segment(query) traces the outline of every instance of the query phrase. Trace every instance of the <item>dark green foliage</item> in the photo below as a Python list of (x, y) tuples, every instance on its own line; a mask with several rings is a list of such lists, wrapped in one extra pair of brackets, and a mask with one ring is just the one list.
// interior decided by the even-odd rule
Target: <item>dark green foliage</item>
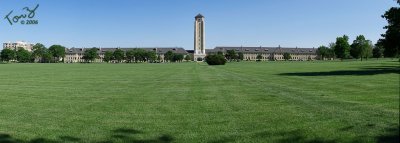
[(38, 43), (34, 45), (32, 49), (33, 49), (31, 58), (32, 58), (34, 62), (45, 62), (44, 55), (45, 57), (45, 55), (48, 51), (48, 50), (43, 44), (39, 43)]
[(190, 55), (186, 55), (184, 59), (187, 61), (190, 61), (192, 59)]
[(135, 51), (133, 48), (132, 50), (128, 50), (126, 53), (126, 59), (128, 63), (129, 61), (129, 63), (135, 60)]
[(171, 51), (167, 51), (164, 55), (164, 60), (167, 61), (172, 61), (174, 56), (174, 53)]
[(222, 51), (218, 51), (217, 54), (218, 55), (222, 55), (223, 56), (224, 55)]
[(123, 59), (124, 61), (125, 56), (125, 52), (124, 51), (120, 49), (116, 49), (113, 54), (114, 59), (118, 62), (122, 62)]
[(49, 50), (52, 55), (54, 62), (59, 62), (60, 60), (61, 59), (65, 57), (65, 47), (60, 45), (53, 45), (49, 47)]
[(109, 51), (106, 51), (104, 54), (104, 56), (103, 61), (107, 62), (111, 62), (109, 61), (113, 60), (113, 52)]
[(291, 59), (291, 55), (289, 53), (285, 53), (284, 52), (283, 57), (285, 60), (290, 60)]
[(235, 51), (236, 50), (231, 49), (233, 50), (227, 50), (225, 56), (228, 61), (232, 61), (237, 59), (238, 57), (238, 56)]
[(335, 54), (337, 57), (342, 59), (342, 60), (349, 57), (350, 51), (349, 53), (350, 49), (350, 46), (348, 42), (349, 39), (348, 36), (344, 35), (343, 37), (338, 37), (336, 38), (335, 49), (334, 47)]
[(377, 58), (381, 58), (383, 55), (384, 48), (383, 50), (382, 46), (378, 45), (376, 45), (373, 49), (373, 57), (379, 59)]
[(325, 60), (325, 58), (332, 58), (333, 56), (333, 50), (325, 46), (320, 46), (317, 50), (317, 55), (319, 56), (320, 60)]
[(182, 54), (174, 54), (172, 61), (175, 62), (182, 62), (183, 58), (184, 60), (184, 55)]
[(361, 58), (361, 62), (364, 58), (368, 59), (367, 58), (372, 56), (372, 44), (370, 40), (366, 40), (364, 36), (362, 35), (360, 35), (356, 37), (356, 40), (354, 40), (351, 46), (350, 53), (351, 56), (356, 59)]
[(385, 34), (382, 34), (383, 39), (381, 39), (377, 42), (381, 41), (384, 49), (385, 49), (384, 52), (385, 57), (399, 57), (400, 47), (400, 7), (393, 7), (386, 11), (385, 14), (381, 16), (384, 18), (388, 21), (388, 26), (385, 26), (384, 29), (387, 29)]
[(239, 52), (238, 55), (238, 60), (243, 60), (244, 58), (244, 54), (241, 52)]
[(18, 51), (16, 51), (17, 61), (22, 63), (26, 63), (31, 61), (31, 53), (23, 48), (21, 46), (20, 48), (19, 46)]
[(139, 62), (143, 62), (147, 61), (148, 55), (147, 57), (147, 52), (143, 49), (134, 49), (132, 50), (133, 54), (134, 60), (136, 63)]
[(205, 57), (205, 61), (206, 61), (208, 65), (225, 65), (226, 61), (225, 57), (223, 55), (217, 54), (218, 55), (211, 54), (213, 55), (208, 55)]
[(99, 51), (99, 49), (94, 47), (95, 48), (87, 49), (84, 51), (84, 54), (82, 58), (87, 62), (91, 62), (98, 58), (99, 58), (99, 56), (97, 52)]
[(256, 58), (257, 60), (258, 61), (262, 61), (260, 60), (264, 57), (260, 54), (258, 54)]
[(148, 62), (153, 63), (155, 63), (157, 59), (157, 55), (155, 51), (147, 51), (145, 55), (146, 58)]
[(0, 54), (0, 57), (2, 61), (10, 62), (8, 61), (12, 60), (15, 60), (16, 58), (16, 52), (14, 50), (8, 49), (3, 49)]

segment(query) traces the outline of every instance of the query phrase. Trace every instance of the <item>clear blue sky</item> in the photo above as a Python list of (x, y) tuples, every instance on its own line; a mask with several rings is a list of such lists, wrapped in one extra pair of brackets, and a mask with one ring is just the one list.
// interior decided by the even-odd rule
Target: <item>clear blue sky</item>
[[(193, 49), (193, 24), (195, 15), (202, 13), (206, 19), (206, 43), (208, 49), (217, 46), (260, 46), (311, 47), (317, 47), (335, 41), (335, 38), (344, 34), (349, 35), (351, 42), (357, 35), (362, 34), (367, 38), (375, 42), (385, 30), (381, 28), (388, 23), (381, 16), (389, 7), (398, 6), (393, 0), (0, 0), (0, 42), (4, 42), (22, 40), (35, 43), (39, 42), (49, 46), (53, 44), (59, 44), (69, 47), (159, 47), (178, 46), (187, 49)], [(4, 17), (12, 10), (17, 14), (23, 14), (22, 7), (33, 7), (37, 4), (41, 4), (37, 10), (35, 19), (39, 20), (39, 25), (10, 25)]]

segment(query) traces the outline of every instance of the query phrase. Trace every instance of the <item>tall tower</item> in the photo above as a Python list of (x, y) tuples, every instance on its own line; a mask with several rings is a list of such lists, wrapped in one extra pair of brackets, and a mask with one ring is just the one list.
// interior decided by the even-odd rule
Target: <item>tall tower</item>
[(196, 62), (198, 58), (202, 58), (202, 61), (206, 55), (205, 50), (205, 27), (204, 16), (200, 14), (199, 14), (195, 17), (194, 34), (194, 59)]

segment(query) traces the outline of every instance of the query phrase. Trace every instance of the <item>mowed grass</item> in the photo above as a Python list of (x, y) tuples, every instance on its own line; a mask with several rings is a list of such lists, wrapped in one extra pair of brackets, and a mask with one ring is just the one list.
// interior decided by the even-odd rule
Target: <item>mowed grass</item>
[(224, 66), (208, 66), (203, 63), (148, 64), (0, 64), (0, 142), (385, 142), (395, 142), (399, 140), (399, 62), (388, 60), (375, 61), (331, 62), (251, 62), (229, 63)]

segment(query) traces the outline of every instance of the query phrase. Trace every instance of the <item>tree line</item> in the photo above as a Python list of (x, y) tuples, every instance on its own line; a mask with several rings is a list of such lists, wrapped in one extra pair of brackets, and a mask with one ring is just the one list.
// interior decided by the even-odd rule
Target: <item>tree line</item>
[(53, 45), (48, 48), (46, 48), (43, 44), (37, 43), (32, 48), (32, 52), (30, 52), (22, 47), (18, 47), (14, 50), (15, 49), (3, 49), (0, 53), (0, 57), (1, 61), (6, 62), (14, 61), (17, 62), (17, 61), (23, 63), (33, 62), (44, 63), (56, 63), (61, 61), (65, 55), (65, 47), (60, 45)]
[(379, 46), (374, 46), (370, 40), (368, 40), (362, 35), (357, 36), (355, 40), (350, 45), (349, 42), (349, 38), (346, 34), (342, 36), (336, 38), (336, 42), (335, 43), (331, 43), (330, 42), (329, 47), (325, 46), (320, 46), (317, 50), (317, 54), (321, 60), (338, 58), (342, 60), (345, 59), (362, 59), (360, 60), (367, 59), (373, 57), (379, 58), (383, 56), (382, 55), (383, 49)]
[[(382, 28), (386, 29), (385, 34), (381, 34), (382, 38), (377, 41), (374, 46), (371, 41), (366, 39), (363, 35), (358, 35), (351, 45), (348, 42), (349, 38), (345, 35), (341, 37), (337, 37), (335, 43), (331, 43), (328, 47), (324, 46), (320, 46), (317, 51), (317, 53), (321, 59), (329, 58), (333, 58), (348, 59), (348, 58), (361, 59), (361, 60), (371, 58), (371, 57), (376, 58), (388, 57), (389, 58), (398, 58), (400, 55), (400, 7), (392, 7), (382, 15), (382, 18), (386, 18), (388, 25)], [(397, 3), (400, 4), (400, 0), (397, 0)]]
[[(183, 60), (190, 61), (191, 59), (190, 55), (186, 55), (172, 52), (173, 51), (168, 51), (164, 54), (164, 58), (162, 59), (161, 55), (157, 55), (155, 51), (147, 51), (143, 49), (141, 49), (135, 48), (137, 49), (133, 49), (126, 51), (126, 52), (120, 49), (116, 49), (115, 51), (105, 51), (103, 61), (106, 62), (122, 62), (124, 61), (128, 63), (136, 62), (134, 63), (143, 62), (147, 62), (152, 63), (164, 61), (167, 62), (182, 62)], [(98, 57), (97, 53), (93, 51), (97, 51), (97, 48), (93, 48), (85, 51), (83, 58), (88, 61), (92, 61), (96, 59), (95, 57)], [(87, 60), (86, 57), (91, 57)]]

